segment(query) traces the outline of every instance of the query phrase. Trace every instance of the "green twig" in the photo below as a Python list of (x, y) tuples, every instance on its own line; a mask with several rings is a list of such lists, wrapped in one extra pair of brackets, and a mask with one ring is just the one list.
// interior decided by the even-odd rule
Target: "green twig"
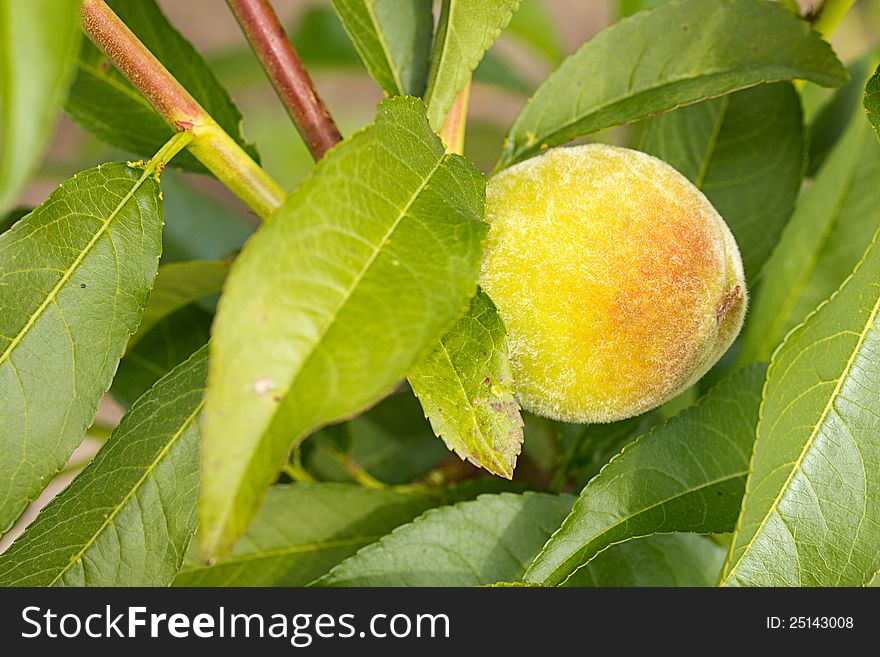
[(856, 0), (825, 0), (819, 8), (808, 18), (813, 24), (814, 28), (826, 39), (830, 36), (843, 19), (849, 10), (854, 4)]
[(84, 33), (96, 45), (174, 130), (191, 132), (192, 138), (187, 147), (195, 157), (260, 217), (266, 220), (282, 204), (286, 196), (284, 190), (230, 137), (117, 16), (103, 0), (82, 0), (82, 25)]

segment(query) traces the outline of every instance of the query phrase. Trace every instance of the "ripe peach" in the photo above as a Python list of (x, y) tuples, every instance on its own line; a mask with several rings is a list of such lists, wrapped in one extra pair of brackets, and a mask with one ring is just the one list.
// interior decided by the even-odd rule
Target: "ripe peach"
[(524, 408), (542, 416), (578, 423), (609, 422), (633, 416), (660, 405), (701, 378), (729, 347), (741, 328), (748, 300), (739, 250), (727, 225), (702, 193), (667, 163), (638, 151), (605, 145), (592, 144), (551, 150), (499, 173), (488, 182), (486, 209), (490, 230), (480, 283), (494, 301), (507, 328), (519, 400)]

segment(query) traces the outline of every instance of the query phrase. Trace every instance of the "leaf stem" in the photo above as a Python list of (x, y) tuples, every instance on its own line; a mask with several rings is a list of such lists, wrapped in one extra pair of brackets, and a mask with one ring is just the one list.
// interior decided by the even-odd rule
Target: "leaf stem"
[(228, 5), (235, 16), (284, 106), (315, 160), (320, 159), (326, 151), (342, 139), (340, 133), (284, 30), (269, 0), (227, 0)]
[(856, 0), (826, 0), (812, 16), (812, 22), (814, 27), (826, 40), (843, 19), (849, 10), (854, 4)]
[(192, 132), (187, 130), (177, 133), (163, 145), (160, 149), (147, 163), (145, 168), (150, 172), (162, 172), (167, 164), (171, 159), (192, 142), (193, 136)]
[(466, 84), (456, 97), (445, 119), (444, 124), (439, 134), (448, 152), (463, 155), (465, 139), (465, 133), (471, 85), (471, 79)]
[(82, 0), (82, 27), (85, 34), (144, 97), (174, 130), (191, 132), (192, 138), (188, 145), (190, 152), (261, 218), (266, 219), (283, 203), (286, 193), (216, 122), (129, 29), (103, 0)]

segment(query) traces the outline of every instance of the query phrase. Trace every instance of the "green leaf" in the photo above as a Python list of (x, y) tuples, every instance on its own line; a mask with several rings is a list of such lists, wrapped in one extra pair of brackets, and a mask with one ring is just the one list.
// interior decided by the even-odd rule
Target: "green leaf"
[(571, 56), (542, 84), (517, 117), (510, 130), (498, 169), (532, 156), (541, 149), (682, 106), (762, 83), (801, 78), (829, 87), (846, 82), (847, 73), (828, 45), (804, 22), (779, 5), (755, 0), (675, 0), (620, 21), (598, 34)]
[(0, 0), (0, 137), (0, 216), (4, 215), (13, 205), (30, 175), (39, 163), (45, 147), (52, 133), (70, 78), (81, 33), (79, 27), (80, 0)]
[(431, 67), (424, 97), (428, 106), (428, 120), (435, 130), (441, 129), (446, 116), (456, 96), (465, 86), (486, 52), (508, 23), (519, 4), (520, 0), (443, 0), (442, 7), (431, 56)]
[(382, 490), (366, 489), (352, 484), (320, 484), (277, 485), (270, 488), (262, 509), (231, 553), (210, 566), (198, 562), (193, 554), (174, 581), (174, 586), (305, 586), (366, 545), (379, 539), (397, 527), (410, 521), (431, 506), (424, 498)]
[(219, 293), (229, 271), (230, 263), (222, 261), (185, 261), (165, 264), (159, 267), (158, 272), (148, 305), (144, 311), (138, 330), (129, 343), (130, 348), (165, 318), (188, 305), (199, 300)]
[(351, 481), (350, 477), (334, 452), (347, 451), (351, 459), (379, 481), (389, 484), (404, 484), (424, 475), (449, 453), (436, 437), (425, 417), (419, 402), (405, 385), (402, 390), (390, 395), (368, 411), (345, 423), (329, 427), (311, 436), (303, 446), (303, 461), (308, 470), (320, 478), (339, 481)]
[(563, 36), (545, 7), (540, 0), (522, 0), (519, 7), (513, 15), (508, 26), (507, 31), (521, 41), (533, 48), (551, 62), (557, 64), (563, 60), (566, 54), (566, 50)]
[(666, 161), (690, 179), (709, 199), (730, 227), (737, 241), (748, 280), (752, 281), (776, 244), (780, 234), (792, 213), (800, 186), (804, 165), (805, 145), (803, 121), (799, 97), (789, 82), (763, 85), (679, 109), (650, 119), (643, 133), (643, 150)]
[(77, 174), (52, 193), (44, 203), (0, 237), (0, 399), (4, 400), (0, 421), (0, 434), (8, 448), (0, 451), (0, 531), (4, 531), (65, 463), (91, 423), (102, 395), (106, 391), (129, 337), (138, 325), (155, 276), (161, 249), (162, 209), (159, 186), (153, 174), (121, 164), (108, 164)]
[(410, 0), (404, 3), (397, 0), (333, 0), (333, 6), (369, 73), (388, 96), (403, 95), (420, 96), (424, 90), (428, 71), (431, 34), (433, 27), (432, 0)]
[(880, 136), (880, 66), (875, 71), (874, 75), (870, 78), (865, 88), (864, 105), (868, 118), (876, 133)]
[[(93, 45), (84, 41), (75, 76), (65, 108), (78, 123), (105, 142), (129, 152), (144, 156), (152, 155), (175, 133), (148, 103)], [(202, 57), (184, 37), (170, 24), (154, 0), (107, 0), (108, 5), (226, 132), (254, 158), (258, 159), (255, 149), (245, 139), (241, 130), (242, 116), (229, 95)], [(182, 152), (174, 160), (174, 166), (204, 173), (205, 169), (189, 152)]]
[(245, 245), (228, 278), (215, 322), (203, 446), (203, 475), (200, 511), (200, 538), (204, 556), (225, 552), (246, 526), (292, 445), (322, 426), (356, 414), (389, 392), (466, 308), (476, 286), (486, 225), (482, 222), (485, 179), (462, 157), (445, 154), (443, 145), (429, 128), (421, 101), (405, 96), (382, 101), (375, 123), (352, 136), (321, 160), (312, 174), (292, 194), (270, 222)]
[(189, 357), (201, 347), (208, 343), (213, 315), (195, 304), (191, 304), (166, 317), (134, 343), (130, 342), (113, 379), (110, 394), (118, 404), (127, 409), (142, 395), (160, 379)]
[(690, 534), (673, 534), (669, 535), (652, 535), (613, 546), (600, 554), (578, 571), (566, 582), (566, 586), (585, 587), (711, 587), (716, 585), (726, 551), (709, 538)]
[(748, 471), (748, 461), (754, 438), (765, 366), (756, 365), (722, 382), (697, 404), (629, 445), (606, 465), (581, 493), (571, 513), (528, 569), (523, 581), (555, 586), (566, 581), (575, 571), (611, 545), (631, 539), (658, 533), (687, 532), (709, 533), (731, 531), (736, 521)]
[(475, 586), (519, 580), (528, 564), (570, 509), (573, 497), (569, 495), (556, 496), (538, 493), (483, 495), (476, 500), (431, 510), (410, 524), (400, 527), (379, 541), (368, 546), (333, 569), (315, 584), (322, 586)]
[(767, 360), (785, 336), (840, 285), (863, 255), (880, 221), (880, 147), (862, 113), (856, 113), (846, 133), (834, 149), (810, 187), (799, 198), (795, 212), (783, 232), (777, 246), (763, 269), (760, 287), (755, 291), (738, 358), (740, 364)]
[(875, 242), (842, 287), (783, 342), (768, 370), (745, 498), (723, 584), (744, 586), (859, 586), (867, 584), (880, 569), (880, 337), (880, 249)]
[(408, 379), (436, 433), (459, 457), (500, 476), (511, 479), (523, 440), (523, 422), (515, 395), (506, 334), (502, 321), (489, 297), (480, 290), (472, 302), (469, 311), (442, 339), (434, 350), (410, 372)]
[(51, 502), (0, 559), (0, 586), (165, 586), (170, 583), (181, 564), (195, 528), (195, 513), (199, 476), (198, 447), (198, 418), (202, 405), (208, 350), (204, 349), (158, 383), (134, 405), (96, 457), (70, 485)]

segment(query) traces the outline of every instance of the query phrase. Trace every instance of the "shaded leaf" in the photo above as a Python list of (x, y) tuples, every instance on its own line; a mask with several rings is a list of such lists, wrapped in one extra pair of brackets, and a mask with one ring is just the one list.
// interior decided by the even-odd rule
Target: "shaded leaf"
[(666, 161), (691, 180), (709, 199), (730, 227), (738, 244), (747, 278), (752, 281), (777, 242), (780, 234), (792, 213), (800, 186), (804, 166), (805, 144), (803, 122), (799, 96), (789, 82), (763, 85), (679, 109), (650, 119), (643, 133), (643, 150)]
[(32, 211), (32, 208), (17, 208), (8, 212), (4, 217), (0, 218), (0, 234), (11, 228), (14, 224)]
[[(78, 123), (105, 142), (129, 152), (144, 156), (151, 155), (175, 133), (120, 73), (108, 63), (103, 54), (89, 42), (84, 41), (75, 76), (65, 108)], [(242, 116), (229, 95), (200, 54), (167, 20), (155, 0), (105, 0), (111, 8), (154, 55), (225, 131), (256, 160), (256, 152), (243, 136), (241, 129)], [(204, 173), (204, 168), (189, 152), (182, 152), (174, 160), (174, 166)]]
[(127, 349), (114, 376), (110, 392), (114, 400), (121, 406), (127, 409), (156, 382), (188, 358), (201, 347), (208, 343), (213, 315), (194, 304), (185, 307), (163, 319)]
[(199, 475), (198, 450), (198, 422), (206, 376), (207, 348), (165, 377), (133, 406), (96, 457), (63, 492), (53, 499), (0, 559), (0, 586), (167, 586), (181, 564), (195, 528), (195, 512)]
[(165, 318), (186, 306), (201, 299), (218, 294), (229, 271), (230, 263), (223, 261), (185, 261), (165, 264), (159, 267), (154, 286), (150, 295), (149, 303), (144, 311), (138, 331), (129, 342), (130, 348)]
[(842, 287), (783, 342), (768, 370), (746, 493), (723, 584), (739, 586), (859, 586), (867, 584), (880, 569), (880, 356), (880, 249), (875, 242)]
[(265, 227), (247, 243), (228, 278), (215, 322), (203, 444), (203, 475), (200, 512), (201, 543), (205, 556), (224, 552), (246, 526), (290, 448), (316, 429), (360, 411), (387, 394), (465, 309), (475, 289), (486, 226), (482, 222), (485, 178), (461, 157), (447, 154), (425, 120), (424, 105), (415, 98), (398, 97), (381, 102), (375, 123), (346, 140), (324, 158)]
[(0, 216), (4, 215), (13, 205), (27, 180), (39, 162), (53, 129), (69, 83), (81, 34), (79, 27), (79, 0), (0, 0), (0, 24), (3, 33), (0, 51), (0, 175)]
[(670, 535), (652, 535), (618, 544), (601, 553), (577, 572), (566, 582), (566, 586), (589, 587), (710, 587), (716, 585), (726, 551), (709, 538), (690, 534), (674, 534)]
[(389, 535), (363, 549), (333, 569), (315, 584), (321, 586), (475, 586), (518, 580), (528, 564), (570, 509), (573, 497), (569, 495), (556, 496), (540, 493), (484, 495), (475, 500), (431, 510), (410, 524), (400, 527)]
[(620, 21), (598, 34), (571, 56), (540, 86), (512, 124), (498, 168), (503, 168), (537, 153), (540, 149), (561, 144), (597, 131), (761, 83), (801, 78), (826, 86), (841, 85), (848, 77), (830, 47), (806, 23), (781, 6), (757, 0), (673, 0), (653, 9)]
[(10, 448), (0, 451), (0, 531), (4, 531), (65, 463), (91, 423), (102, 395), (106, 391), (129, 337), (138, 325), (156, 273), (161, 247), (162, 210), (159, 186), (152, 174), (120, 164), (108, 164), (77, 174), (52, 193), (44, 203), (0, 237), (0, 399), (4, 400), (0, 421), (0, 435)]
[(337, 458), (331, 458), (330, 452), (338, 450), (349, 453), (352, 460), (378, 480), (388, 484), (403, 484), (424, 475), (449, 453), (436, 437), (424, 415), (421, 406), (407, 386), (402, 390), (389, 396), (364, 413), (342, 424), (328, 427), (310, 437), (303, 447), (303, 461), (310, 472), (324, 480), (350, 481), (350, 476)]
[(406, 3), (395, 0), (332, 0), (333, 6), (369, 73), (388, 96), (403, 95), (420, 96), (424, 90), (428, 71), (431, 36), (433, 25), (432, 0), (410, 0)]
[(523, 423), (519, 405), (514, 396), (514, 385), (505, 329), (493, 303), (481, 290), (471, 303), (469, 311), (442, 339), (436, 348), (409, 373), (408, 379), (436, 434), (460, 457), (499, 476), (511, 479), (523, 440)]
[(269, 489), (262, 509), (230, 554), (210, 566), (199, 563), (194, 553), (173, 582), (175, 586), (305, 586), (366, 545), (377, 540), (397, 527), (408, 522), (431, 506), (427, 500), (414, 496), (344, 484), (275, 485)]
[(180, 174), (167, 170), (161, 175), (165, 210), (165, 225), (163, 231), (163, 263), (191, 260), (219, 260), (231, 258), (256, 228), (256, 222), (229, 208), (229, 203), (223, 203), (188, 185)]
[(434, 129), (439, 131), (456, 96), (465, 86), (486, 52), (508, 23), (519, 4), (520, 0), (443, 0), (442, 7), (431, 56), (431, 66), (424, 98), (428, 106), (428, 119)]
[(795, 212), (783, 232), (777, 246), (765, 266), (760, 287), (756, 290), (741, 342), (739, 364), (767, 360), (785, 336), (840, 285), (863, 255), (880, 221), (880, 147), (862, 113), (857, 113), (843, 138), (839, 142), (812, 184), (799, 198)]
[(629, 445), (606, 465), (581, 493), (571, 513), (530, 566), (524, 578), (526, 582), (553, 585), (564, 583), (575, 571), (611, 545), (631, 539), (658, 533), (685, 532), (709, 533), (731, 531), (736, 521), (745, 484), (765, 369), (764, 365), (756, 365), (722, 382), (697, 404)]

